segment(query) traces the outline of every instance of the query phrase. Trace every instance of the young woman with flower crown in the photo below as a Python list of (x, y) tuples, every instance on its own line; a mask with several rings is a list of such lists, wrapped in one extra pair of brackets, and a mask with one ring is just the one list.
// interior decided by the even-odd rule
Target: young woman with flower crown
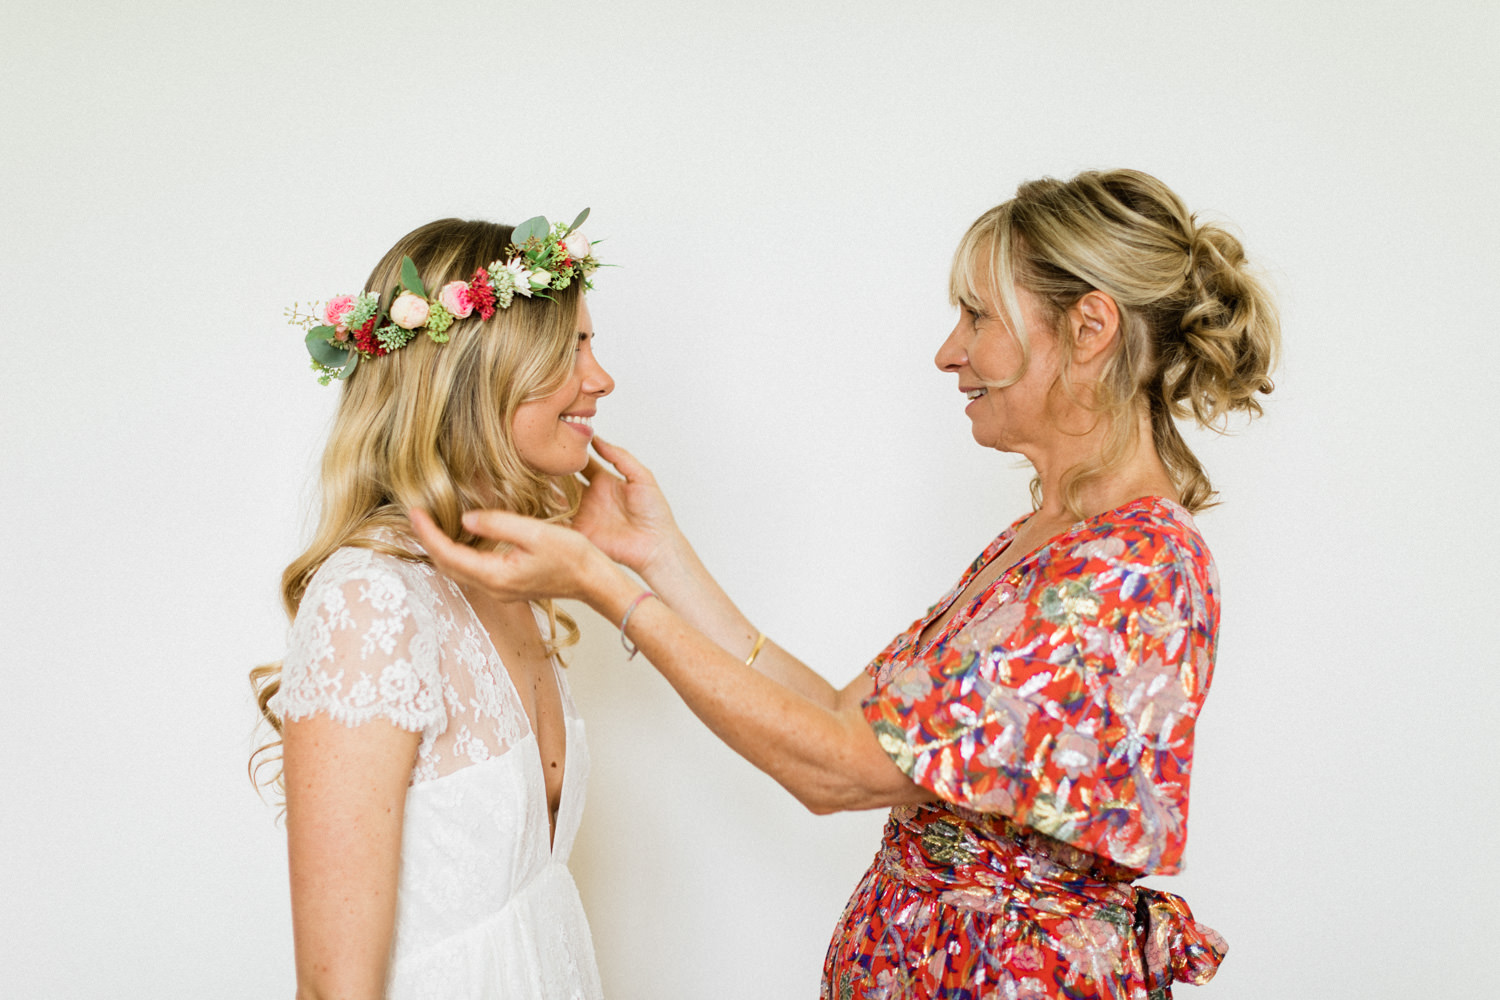
[[(1230, 411), (1257, 413), (1280, 342), (1275, 312), (1236, 239), (1221, 227), (1197, 222), (1171, 190), (1150, 175), (1124, 170), (1032, 182), (972, 224), (956, 251), (949, 288), (960, 319), (935, 356), (939, 370), (956, 375), (974, 438), (985, 447), (1022, 454), (1034, 465), (1034, 508), (989, 544), (951, 590), (840, 691), (757, 632), (697, 561), (649, 473), (621, 448), (597, 446), (623, 479), (594, 462), (575, 531), (496, 511), (465, 514), (466, 530), (514, 545), (506, 551), (476, 552), (415, 511), (411, 523), (439, 566), (501, 598), (549, 596), (579, 598), (615, 622), (717, 734), (816, 812), (893, 806), (880, 850), (842, 915), (824, 967), (823, 999), (1160, 1000), (1175, 981), (1202, 983), (1213, 975), (1226, 947), (1175, 895), (1132, 884), (1140, 875), (1176, 873), (1185, 845), (1194, 726), (1212, 675), (1218, 618), (1217, 575), (1191, 515), (1214, 500), (1208, 477), (1176, 429), (1177, 417), (1211, 425)], [(611, 560), (635, 568), (653, 589), (645, 592)]]
[(595, 998), (601, 994), (589, 931), (567, 863), (583, 804), (588, 757), (557, 651), (577, 640), (576, 626), (548, 600), (510, 602), (461, 585), (434, 567), (410, 532), (405, 511), (420, 506), (453, 536), (477, 543), (458, 523), (463, 510), (489, 506), (548, 521), (567, 520), (576, 510), (597, 401), (614, 386), (592, 354), (592, 324), (583, 294), (597, 263), (577, 224), (567, 227), (535, 219), (516, 227), (448, 219), (422, 226), (399, 241), (375, 267), (361, 295), (333, 298), (306, 339), (315, 372), (343, 383), (341, 399), (322, 463), (322, 507), (314, 540), (283, 574), (282, 595), (293, 622), (285, 661), (252, 672), (263, 716), (278, 730), (286, 813), (298, 997)]

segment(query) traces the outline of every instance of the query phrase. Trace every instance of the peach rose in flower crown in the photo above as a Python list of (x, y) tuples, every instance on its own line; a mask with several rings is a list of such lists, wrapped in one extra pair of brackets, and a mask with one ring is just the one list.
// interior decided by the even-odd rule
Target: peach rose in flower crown
[(569, 256), (576, 260), (581, 260), (589, 256), (591, 249), (591, 244), (581, 232), (575, 231), (567, 236), (562, 242)]
[(450, 282), (442, 287), (438, 296), (438, 300), (449, 313), (456, 319), (465, 319), (472, 313), (474, 305), (468, 282), (459, 280)]
[(415, 330), (425, 323), (429, 314), (429, 305), (424, 299), (410, 292), (403, 292), (392, 302), (389, 312), (391, 322), (405, 330)]

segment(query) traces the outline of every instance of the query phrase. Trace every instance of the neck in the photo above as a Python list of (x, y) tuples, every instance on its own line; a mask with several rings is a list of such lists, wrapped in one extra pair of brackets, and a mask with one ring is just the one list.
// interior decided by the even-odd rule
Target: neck
[(1089, 518), (1113, 509), (1142, 496), (1159, 496), (1178, 499), (1171, 478), (1155, 449), (1148, 412), (1143, 409), (1136, 414), (1136, 436), (1122, 460), (1102, 474), (1086, 479), (1078, 493), (1078, 511), (1068, 511), (1065, 500), (1064, 481), (1073, 469), (1093, 463), (1102, 452), (1108, 433), (1108, 425), (1099, 419), (1089, 431), (1076, 435), (1059, 433), (1049, 447), (1022, 452), (1035, 468), (1041, 482), (1043, 502), (1039, 512), (1044, 519), (1070, 523), (1079, 517)]

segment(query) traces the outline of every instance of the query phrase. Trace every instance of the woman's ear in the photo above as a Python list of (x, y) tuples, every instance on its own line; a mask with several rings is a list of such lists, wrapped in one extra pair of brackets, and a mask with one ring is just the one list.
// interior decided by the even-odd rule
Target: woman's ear
[(1074, 334), (1073, 364), (1083, 365), (1098, 357), (1112, 345), (1119, 333), (1120, 320), (1118, 306), (1111, 296), (1099, 290), (1093, 290), (1084, 295), (1068, 311), (1068, 318)]

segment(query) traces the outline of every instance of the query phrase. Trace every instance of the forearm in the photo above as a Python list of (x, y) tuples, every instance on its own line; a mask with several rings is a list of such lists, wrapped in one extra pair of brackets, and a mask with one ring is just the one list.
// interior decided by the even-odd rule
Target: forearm
[[(690, 626), (729, 654), (743, 661), (752, 653), (759, 632), (709, 572), (687, 539), (679, 531), (663, 549), (663, 555), (640, 571), (650, 588)], [(838, 691), (822, 676), (768, 639), (756, 656), (753, 665), (756, 670), (820, 706), (831, 709), (838, 706)]]
[(505, 511), (469, 512), (463, 523), (478, 535), (511, 543), (506, 552), (483, 552), (452, 542), (422, 511), (412, 511), (412, 526), (420, 541), (445, 572), (506, 600), (533, 600), (542, 595), (582, 600), (607, 620), (625, 625), (626, 611), (630, 612), (626, 639), (635, 642), (701, 720), (726, 743), (789, 790), (810, 809), (818, 813), (926, 801), (932, 797), (903, 774), (880, 747), (859, 706), (859, 692), (868, 690), (868, 678), (862, 677), (840, 694), (820, 680), (816, 699), (749, 666), (660, 600), (643, 599), (638, 581), (580, 534)]
[[(825, 681), (827, 705), (761, 671), (748, 667), (663, 602), (648, 600), (639, 604), (631, 614), (628, 637), (675, 688), (689, 708), (725, 743), (788, 790), (811, 811), (822, 813), (924, 801), (932, 796), (901, 773), (879, 747), (856, 704), (838, 705), (842, 700)], [(598, 580), (587, 600), (601, 615), (618, 622), (640, 591), (621, 571)]]

